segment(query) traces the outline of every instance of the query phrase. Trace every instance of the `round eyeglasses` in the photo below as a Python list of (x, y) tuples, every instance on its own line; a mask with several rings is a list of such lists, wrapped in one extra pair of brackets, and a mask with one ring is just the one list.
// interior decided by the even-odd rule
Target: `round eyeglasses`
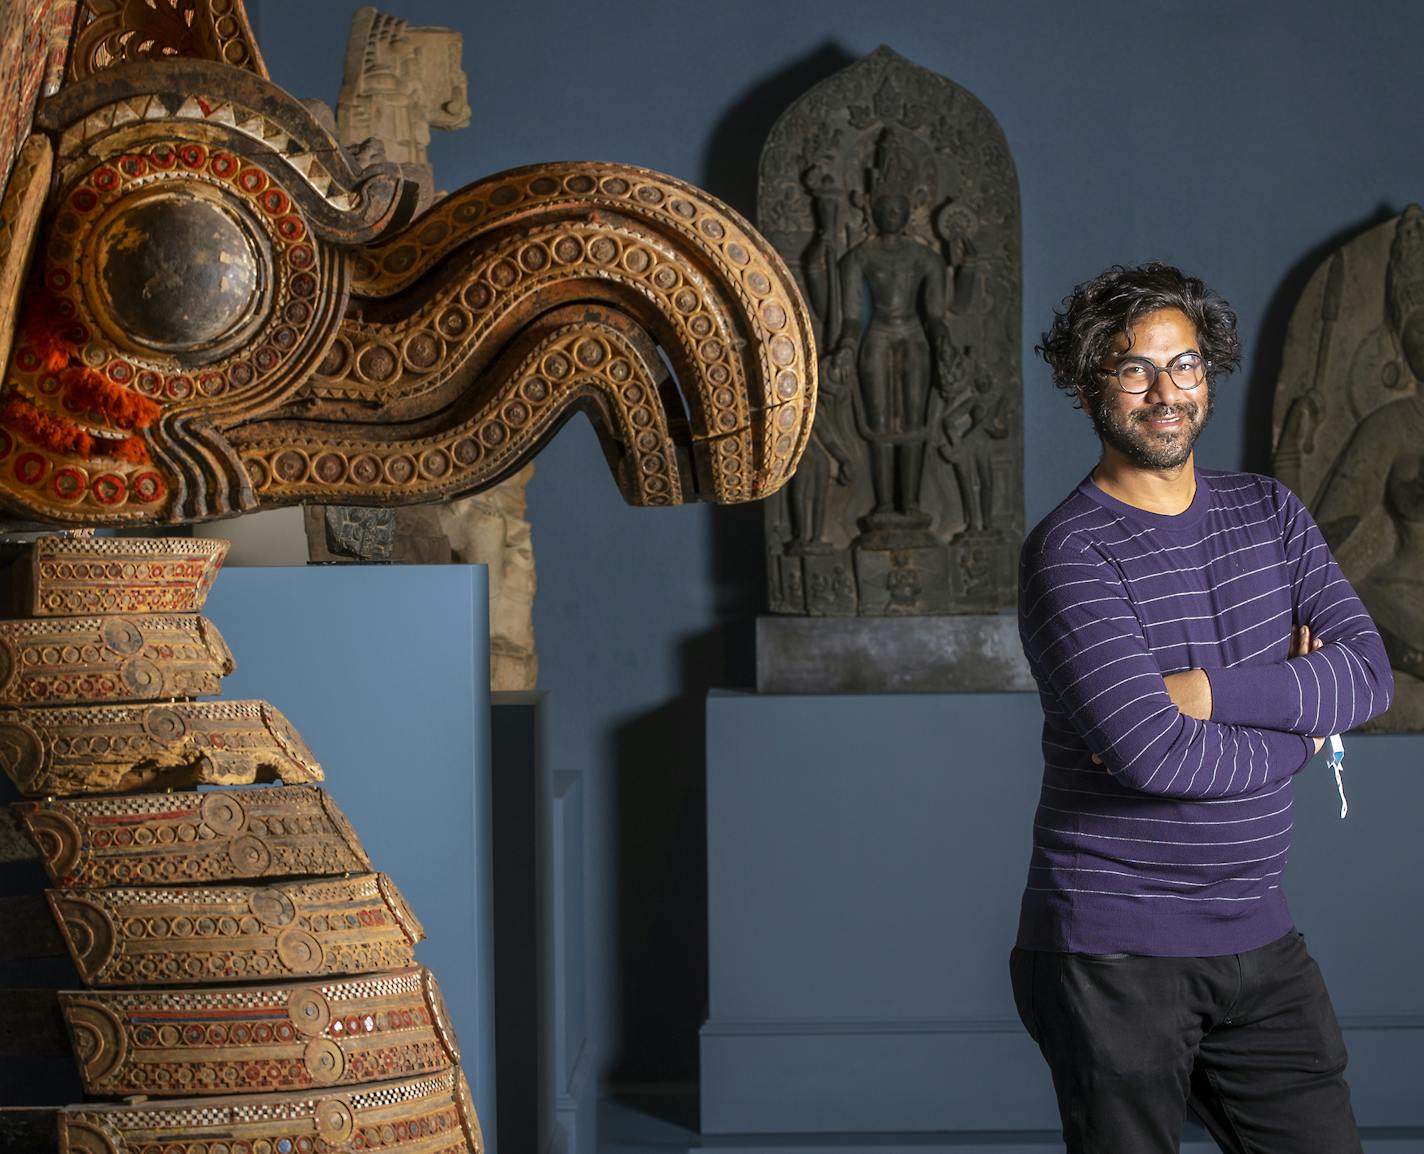
[(1164, 366), (1159, 366), (1146, 357), (1126, 356), (1120, 358), (1115, 369), (1100, 369), (1104, 375), (1117, 378), (1118, 386), (1123, 392), (1139, 395), (1148, 391), (1162, 372), (1166, 372), (1178, 389), (1189, 391), (1199, 386), (1205, 378), (1210, 363), (1197, 351), (1186, 351), (1176, 356)]

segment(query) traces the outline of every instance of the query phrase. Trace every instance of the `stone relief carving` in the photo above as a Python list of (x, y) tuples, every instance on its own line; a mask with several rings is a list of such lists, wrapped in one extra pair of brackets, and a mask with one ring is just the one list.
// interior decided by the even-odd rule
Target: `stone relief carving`
[(1424, 209), (1412, 204), (1399, 216), (1368, 230), (1336, 251), (1309, 280), (1290, 322), (1274, 405), (1275, 472), (1307, 502), (1341, 565), (1378, 624), (1395, 672), (1398, 693), (1391, 710), (1370, 727), (1382, 730), (1424, 730), (1424, 389)]
[(996, 611), (1014, 604), (1015, 563), (1023, 528), (1020, 334), (1020, 243), (1017, 183), (1003, 134), (983, 104), (957, 85), (883, 48), (810, 90), (781, 116), (762, 151), (758, 224), (790, 264), (806, 295), (822, 359), (820, 403), (806, 456), (781, 498), (767, 505), (768, 574), (773, 612), (817, 615), (883, 615)]
[[(313, 561), (351, 560), (416, 563), (484, 563), (489, 568), (491, 690), (499, 691), (534, 690), (538, 671), (532, 615), (536, 585), (531, 526), (525, 518), (525, 489), (535, 470), (532, 464), (488, 491), (444, 504), (396, 510), (342, 506), (310, 507), (307, 511), (309, 548)], [(364, 160), (397, 162), (406, 176), (419, 182), (425, 203), (434, 199), (434, 178), (427, 151), (432, 129), (453, 130), (468, 126), (471, 113), (461, 61), (461, 34), (447, 29), (412, 27), (404, 21), (365, 6), (353, 18), (336, 121), (340, 142)]]

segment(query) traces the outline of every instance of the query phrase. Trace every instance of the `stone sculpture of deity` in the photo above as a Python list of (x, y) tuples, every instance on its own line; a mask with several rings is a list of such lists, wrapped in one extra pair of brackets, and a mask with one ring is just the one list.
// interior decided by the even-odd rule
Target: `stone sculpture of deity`
[(1396, 703), (1372, 728), (1424, 730), (1424, 210), (1412, 204), (1398, 217), (1369, 230), (1337, 251), (1309, 282), (1291, 322), (1276, 403), (1278, 419), (1277, 472), (1307, 500), (1323, 532), (1379, 628), (1396, 675)]
[(758, 222), (797, 274), (810, 307), (821, 358), (820, 390), (810, 446), (783, 499), (767, 506), (768, 570), (772, 611), (820, 616), (993, 612), (1013, 605), (1016, 557), (1022, 534), (1022, 448), (1019, 317), (1020, 283), (1017, 191), (1012, 162), (995, 120), (971, 94), (883, 48), (805, 93), (777, 122), (763, 151)]
[(934, 544), (927, 532), (933, 518), (921, 509), (920, 498), (927, 443), (930, 437), (932, 384), (947, 392), (943, 376), (936, 382), (935, 361), (954, 358), (945, 317), (946, 263), (941, 255), (907, 235), (913, 198), (919, 190), (907, 147), (887, 128), (878, 140), (869, 201), (873, 231), (841, 258), (842, 324), (828, 376), (858, 380), (862, 434), (869, 447), (874, 507), (863, 519), (863, 544)]

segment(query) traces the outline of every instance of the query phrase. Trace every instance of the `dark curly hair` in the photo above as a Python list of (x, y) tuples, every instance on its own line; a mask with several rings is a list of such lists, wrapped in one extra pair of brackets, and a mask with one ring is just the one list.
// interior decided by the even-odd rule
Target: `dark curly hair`
[(1199, 350), (1208, 362), (1209, 380), (1240, 366), (1240, 347), (1236, 332), (1237, 315), (1225, 301), (1199, 280), (1172, 266), (1156, 261), (1133, 268), (1115, 265), (1093, 279), (1075, 287), (1035, 350), (1052, 368), (1055, 385), (1072, 396), (1080, 385), (1089, 400), (1098, 394), (1102, 385), (1098, 368), (1112, 352), (1115, 337), (1129, 330), (1138, 318), (1162, 309), (1180, 309), (1198, 330)]

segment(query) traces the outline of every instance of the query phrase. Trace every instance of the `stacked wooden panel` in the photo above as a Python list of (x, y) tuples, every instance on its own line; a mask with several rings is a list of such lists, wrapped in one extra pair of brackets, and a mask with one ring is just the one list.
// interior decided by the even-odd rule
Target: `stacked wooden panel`
[(90, 1103), (59, 1112), (58, 1149), (77, 1154), (328, 1154), (385, 1149), (407, 1154), (470, 1154), (483, 1144), (436, 979), (412, 955), (424, 931), (389, 877), (375, 871), (346, 819), (319, 785), (323, 771), (289, 722), (266, 701), (192, 701), (213, 692), (234, 663), (221, 635), (199, 612), (227, 545), (207, 540), (46, 537), (35, 544), (20, 581), (18, 618), (0, 622), (0, 763), (26, 799), (14, 807), (51, 875), (48, 906), (87, 989), (57, 995)]

